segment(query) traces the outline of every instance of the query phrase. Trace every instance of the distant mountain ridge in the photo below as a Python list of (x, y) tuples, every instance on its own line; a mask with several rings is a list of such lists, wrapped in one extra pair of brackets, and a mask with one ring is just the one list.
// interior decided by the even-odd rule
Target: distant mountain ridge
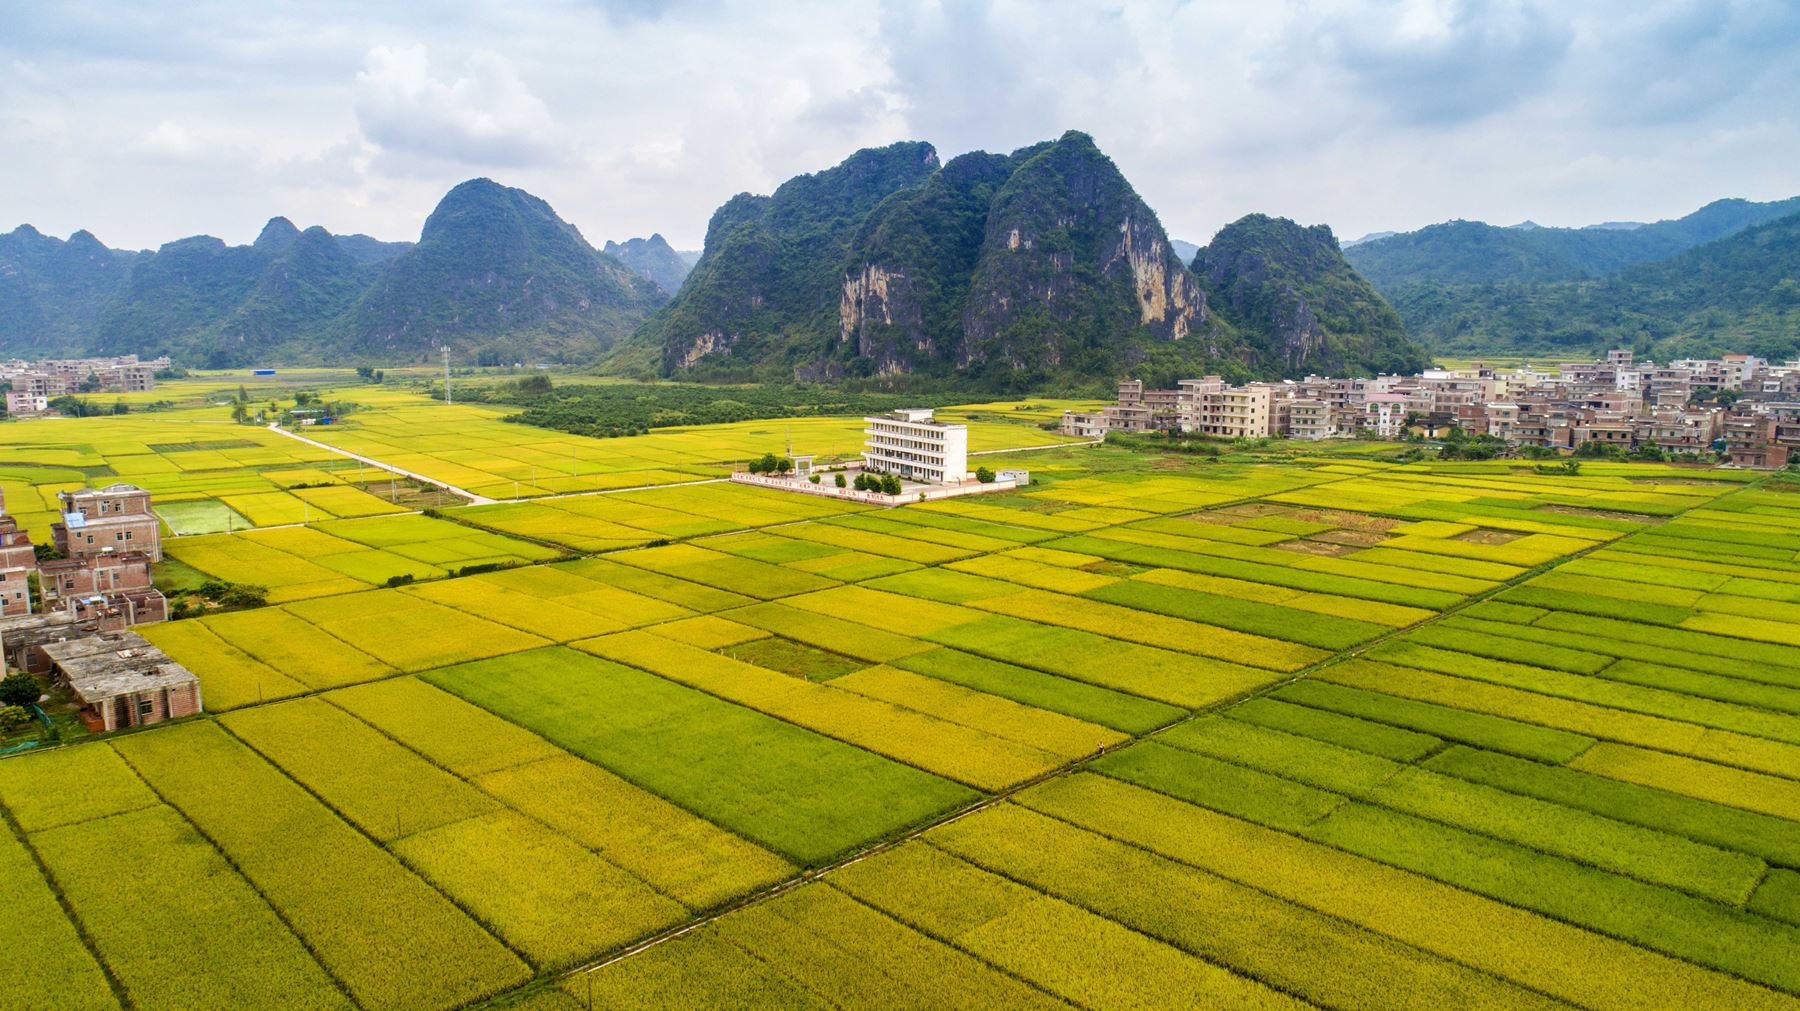
[(232, 246), (207, 235), (173, 241), (152, 252), (129, 253), (107, 249), (85, 230), (63, 242), (24, 226), (0, 237), (0, 353), (25, 356), (89, 353), (171, 354), (184, 363), (208, 367), (356, 360), (404, 361), (428, 356), (445, 343), (478, 360), (509, 361), (530, 357), (591, 358), (634, 329), (667, 295), (613, 256), (597, 251), (539, 197), (478, 178), (453, 187), (427, 220), (418, 243), (385, 242), (362, 235), (333, 235), (318, 226), (301, 230), (285, 217), (271, 218), (251, 245)]
[[(1800, 198), (1761, 203), (1738, 199), (1717, 200), (1682, 218), (1649, 223), (1609, 222), (1582, 228), (1501, 228), (1477, 222), (1454, 221), (1346, 248), (1346, 257), (1395, 307), (1413, 338), (1435, 351), (1461, 354), (1588, 353), (1622, 345), (1665, 356), (1675, 347), (1692, 354), (1757, 348), (1781, 358), (1800, 352), (1800, 321), (1793, 318), (1787, 295), (1800, 273), (1779, 236), (1800, 211)], [(1691, 275), (1710, 277), (1716, 286), (1713, 296), (1688, 284)]]
[(66, 240), (44, 235), (29, 225), (22, 225), (0, 237), (0, 354), (27, 355), (78, 348), (89, 340), (108, 304), (125, 288), (137, 260), (148, 254), (109, 249), (87, 230), (76, 231)]
[(1662, 260), (1636, 264), (1597, 280), (1504, 283), (1452, 286), (1418, 285), (1395, 296), (1395, 304), (1413, 333), (1428, 335), (1436, 351), (1460, 354), (1511, 353), (1585, 354), (1611, 347), (1633, 347), (1641, 356), (1659, 359), (1708, 356), (1725, 352), (1746, 352), (1781, 361), (1800, 357), (1800, 213), (1753, 226)]
[(602, 250), (605, 254), (614, 256), (638, 274), (654, 282), (669, 296), (677, 292), (698, 258), (697, 253), (692, 261), (669, 246), (660, 233), (654, 233), (648, 238), (631, 238), (622, 243), (607, 241)]
[(1728, 236), (1744, 228), (1800, 212), (1800, 196), (1762, 204), (1740, 199), (1717, 200), (1684, 217), (1647, 224), (1612, 223), (1582, 228), (1543, 227), (1528, 221), (1507, 228), (1474, 221), (1455, 220), (1408, 232), (1360, 241), (1346, 247), (1346, 256), (1362, 275), (1390, 298), (1407, 285), (1563, 281), (1602, 277), (1632, 264), (1664, 259), (1701, 244)]

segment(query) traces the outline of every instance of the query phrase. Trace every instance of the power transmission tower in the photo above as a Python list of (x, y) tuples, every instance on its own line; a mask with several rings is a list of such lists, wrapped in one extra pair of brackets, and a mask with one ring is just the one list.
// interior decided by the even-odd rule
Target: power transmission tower
[(441, 347), (444, 365), (445, 399), (446, 405), (453, 405), (453, 399), (451, 389), (450, 357), (450, 349), (447, 344)]

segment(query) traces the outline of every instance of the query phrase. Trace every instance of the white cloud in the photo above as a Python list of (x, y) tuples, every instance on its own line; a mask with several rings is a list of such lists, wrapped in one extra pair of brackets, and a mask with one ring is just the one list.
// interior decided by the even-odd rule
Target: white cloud
[(562, 140), (548, 109), (522, 80), (510, 60), (496, 52), (479, 49), (464, 58), (459, 75), (449, 80), (434, 76), (424, 46), (375, 47), (368, 52), (363, 69), (356, 75), (354, 109), (363, 137), (390, 155), (440, 160), (475, 168), (532, 166), (552, 162), (562, 155)]
[(62, 235), (82, 226), (119, 245), (150, 246), (200, 230), (247, 242), (270, 215), (388, 238), (411, 238), (444, 191), (478, 173), (541, 195), (595, 241), (661, 232), (680, 248), (698, 246), (711, 211), (737, 191), (769, 192), (790, 176), (831, 166), (858, 148), (912, 138), (933, 142), (945, 159), (968, 149), (1008, 150), (1076, 128), (1092, 134), (1177, 236), (1198, 241), (1250, 210), (1283, 214), (1349, 235), (1458, 217), (1567, 223), (1677, 215), (1719, 196), (1791, 197), (1800, 149), (1800, 6), (1792, 0), (1274, 0), (792, 0), (548, 0), (527, 4), (455, 0), (429, 7), (295, 0), (275, 10), (221, 0), (170, 0), (155, 7), (100, 0), (88, 4), (13, 6), (0, 49), (0, 231), (25, 220)]
[(187, 159), (202, 153), (204, 149), (195, 139), (189, 130), (180, 124), (165, 119), (143, 135), (137, 145), (138, 150), (149, 156), (176, 159)]

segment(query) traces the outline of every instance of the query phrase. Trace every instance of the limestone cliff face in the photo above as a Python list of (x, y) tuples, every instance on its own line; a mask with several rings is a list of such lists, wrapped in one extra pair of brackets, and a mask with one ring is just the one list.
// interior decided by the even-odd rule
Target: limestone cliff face
[(729, 351), (731, 340), (717, 330), (709, 330), (695, 337), (690, 345), (678, 355), (677, 361), (680, 368), (688, 368), (706, 356), (717, 352), (724, 353)]
[(1153, 220), (1146, 223), (1129, 217), (1119, 226), (1120, 240), (1115, 260), (1122, 259), (1129, 265), (1140, 310), (1140, 323), (1171, 340), (1180, 340), (1186, 337), (1197, 321), (1204, 323), (1206, 310), (1204, 293), (1195, 279), (1181, 267), (1159, 225)]
[(1349, 266), (1327, 226), (1304, 228), (1288, 220), (1252, 214), (1226, 227), (1195, 256), (1194, 269), (1217, 310), (1258, 349), (1259, 360), (1267, 369), (1296, 377), (1311, 372), (1340, 375), (1413, 370), (1423, 366), (1425, 356), (1408, 339), (1395, 311)]
[(1062, 367), (1098, 351), (1122, 352), (1127, 346), (1182, 341), (1199, 334), (1205, 354), (1223, 353), (1222, 335), (1208, 316), (1204, 291), (1172, 251), (1161, 225), (1114, 165), (1086, 135), (1071, 132), (1054, 142), (1017, 154), (1018, 166), (998, 192), (989, 214), (984, 244), (971, 287), (959, 357), (965, 364), (996, 360), (1017, 368)]
[(936, 344), (925, 330), (922, 310), (911, 280), (905, 273), (870, 264), (846, 272), (839, 310), (839, 340), (855, 356), (874, 360), (879, 371), (886, 373), (909, 371), (915, 352), (930, 355)]

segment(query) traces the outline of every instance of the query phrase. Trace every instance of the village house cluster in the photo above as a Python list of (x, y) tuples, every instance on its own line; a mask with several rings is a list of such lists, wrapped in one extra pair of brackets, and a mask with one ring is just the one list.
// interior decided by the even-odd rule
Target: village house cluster
[(1631, 350), (1613, 350), (1602, 360), (1502, 369), (1483, 365), (1368, 378), (1307, 377), (1303, 380), (1230, 385), (1217, 376), (1180, 381), (1175, 389), (1146, 389), (1141, 380), (1120, 381), (1117, 402), (1097, 413), (1065, 412), (1060, 430), (1074, 437), (1099, 438), (1110, 432), (1177, 431), (1224, 438), (1399, 438), (1410, 432), (1437, 439), (1455, 430), (1469, 436), (1491, 436), (1516, 446), (1572, 451), (1595, 442), (1617, 445), (1627, 452), (1649, 446), (1671, 454), (1727, 453), (1734, 465), (1765, 468), (1786, 466), (1791, 452), (1800, 454), (1800, 361), (1777, 365), (1744, 353), (1660, 363), (1635, 361)]
[(110, 357), (29, 361), (15, 359), (0, 363), (0, 385), (10, 386), (5, 395), (6, 414), (29, 417), (49, 410), (48, 402), (58, 397), (85, 392), (146, 392), (154, 389), (156, 372), (170, 368), (169, 357), (141, 361), (135, 354)]
[(150, 493), (134, 485), (120, 483), (101, 488), (60, 492), (61, 521), (52, 525), (52, 541), (59, 558), (40, 560), (30, 538), (0, 502), (0, 655), (8, 665), (49, 677), (71, 690), (93, 730), (109, 730), (193, 714), (201, 708), (197, 678), (128, 628), (133, 625), (163, 621), (168, 617), (168, 600), (153, 584), (152, 565), (162, 558), (159, 520), (151, 509)]

